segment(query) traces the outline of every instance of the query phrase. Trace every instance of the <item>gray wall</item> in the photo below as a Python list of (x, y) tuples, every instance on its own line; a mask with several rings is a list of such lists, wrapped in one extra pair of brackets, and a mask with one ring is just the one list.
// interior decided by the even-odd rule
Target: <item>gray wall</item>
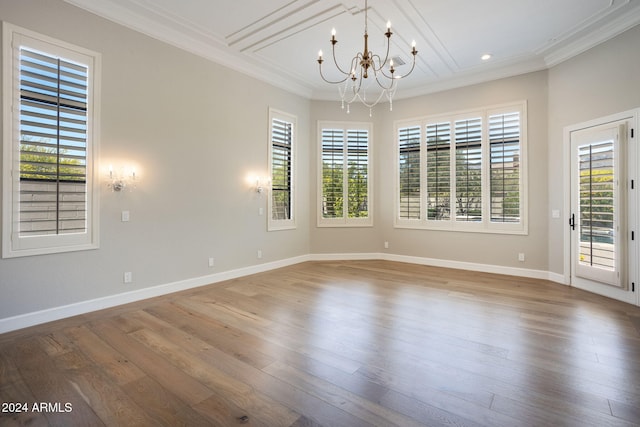
[[(374, 121), (374, 148), (375, 180), (374, 229), (329, 229), (312, 227), (311, 240), (313, 253), (342, 252), (378, 252), (409, 256), (547, 271), (547, 171), (546, 167), (547, 151), (547, 73), (544, 71), (414, 98), (395, 101), (391, 113), (386, 105), (378, 106), (370, 119), (368, 109), (353, 106), (350, 115), (344, 113), (337, 102), (314, 102), (312, 113), (314, 119), (366, 120)], [(461, 111), (523, 100), (528, 101), (529, 208), (529, 235), (523, 236), (482, 233), (470, 233), (446, 231), (398, 229), (394, 228), (395, 173), (396, 143), (394, 136), (394, 121), (410, 118)], [(517, 261), (520, 252), (526, 255), (524, 263)], [(317, 148), (311, 151), (311, 157), (317, 157)], [(384, 241), (389, 241), (389, 249), (384, 249)]]
[[(309, 101), (117, 25), (58, 0), (3, 0), (0, 4), (0, 19), (22, 27), (102, 53), (101, 169), (104, 177), (110, 163), (138, 164), (140, 180), (133, 192), (115, 193), (102, 186), (100, 249), (91, 251), (0, 260), (0, 319), (16, 315), (158, 285), (180, 281), (257, 264), (309, 254), (307, 173), (299, 173), (298, 226), (296, 230), (266, 232), (266, 215), (259, 216), (259, 206), (266, 208), (266, 196), (259, 197), (246, 181), (248, 174), (268, 174), (268, 107), (298, 115), (298, 160), (301, 172), (305, 171), (309, 155)], [(133, 272), (133, 284), (123, 284), (124, 271)], [(120, 221), (121, 210), (130, 210), (131, 222)], [(208, 257), (215, 257), (215, 269), (208, 268)], [(262, 249), (263, 258), (258, 260), (255, 253)]]
[[(567, 165), (563, 165), (563, 128), (640, 107), (640, 26), (636, 26), (617, 37), (606, 42), (582, 54), (552, 68), (549, 72), (549, 151), (548, 155), (549, 185), (549, 208), (563, 210), (564, 197), (563, 190), (563, 176)], [(548, 233), (548, 271), (564, 274), (563, 260), (566, 250), (563, 245), (563, 231), (569, 214), (563, 211), (560, 220), (551, 220)]]

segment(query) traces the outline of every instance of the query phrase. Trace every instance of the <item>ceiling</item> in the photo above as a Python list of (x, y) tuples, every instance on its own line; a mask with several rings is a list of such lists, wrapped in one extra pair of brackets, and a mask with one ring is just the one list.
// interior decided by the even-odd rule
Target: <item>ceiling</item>
[[(419, 95), (548, 68), (603, 42), (640, 23), (640, 0), (369, 0), (368, 19), (369, 49), (381, 55), (385, 53), (386, 21), (392, 23), (391, 55), (403, 58), (408, 64), (396, 67), (399, 75), (405, 73), (410, 65), (411, 41), (415, 40), (419, 51), (414, 72), (400, 83), (396, 98)], [(348, 62), (363, 46), (365, 0), (70, 0), (65, 0), (93, 13), (251, 76), (312, 99), (337, 99), (337, 87), (323, 82), (318, 75), (317, 55), (321, 48), (324, 54), (323, 70), (332, 68), (330, 36), (331, 29), (336, 28), (336, 51), (342, 66), (348, 68)], [(487, 62), (480, 59), (485, 52), (493, 55)]]

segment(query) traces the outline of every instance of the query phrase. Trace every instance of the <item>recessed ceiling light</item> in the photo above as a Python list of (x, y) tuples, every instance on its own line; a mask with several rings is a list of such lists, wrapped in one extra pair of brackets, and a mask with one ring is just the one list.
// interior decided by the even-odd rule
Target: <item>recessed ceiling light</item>
[(492, 58), (492, 55), (487, 53), (488, 54), (483, 54), (481, 57), (482, 60), (485, 61), (486, 61)]

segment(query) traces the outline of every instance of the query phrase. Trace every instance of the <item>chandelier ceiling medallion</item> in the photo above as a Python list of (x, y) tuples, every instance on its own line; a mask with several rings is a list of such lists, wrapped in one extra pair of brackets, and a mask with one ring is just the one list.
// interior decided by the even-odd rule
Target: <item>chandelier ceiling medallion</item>
[[(387, 22), (387, 30), (384, 34), (386, 38), (386, 53), (384, 58), (368, 50), (368, 0), (365, 0), (365, 7), (364, 48), (362, 52), (358, 52), (350, 61), (350, 66), (347, 71), (338, 64), (335, 47), (337, 43), (335, 27), (331, 33), (331, 40), (333, 61), (338, 71), (344, 78), (340, 77), (335, 81), (327, 79), (322, 71), (323, 53), (319, 50), (318, 60), (320, 76), (325, 82), (338, 85), (339, 92), (343, 110), (346, 106), (348, 114), (350, 105), (355, 101), (359, 101), (370, 109), (370, 116), (373, 107), (385, 98), (389, 101), (390, 109), (392, 111), (392, 101), (397, 88), (397, 81), (411, 74), (415, 66), (417, 52), (415, 41), (412, 42), (412, 62), (410, 70), (404, 75), (395, 74), (393, 59), (389, 58), (390, 46), (390, 40), (392, 35), (390, 22)], [(367, 100), (367, 93), (369, 89), (378, 94)], [(376, 81), (377, 85), (373, 84), (372, 79)]]

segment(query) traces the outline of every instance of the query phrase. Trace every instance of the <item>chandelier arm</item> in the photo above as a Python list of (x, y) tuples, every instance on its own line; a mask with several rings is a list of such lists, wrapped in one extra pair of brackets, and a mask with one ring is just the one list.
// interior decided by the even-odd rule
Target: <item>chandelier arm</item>
[(414, 53), (411, 69), (405, 74), (397, 77), (395, 78), (397, 79), (401, 79), (410, 75), (413, 71), (415, 67), (416, 63), (416, 57)]
[(409, 70), (406, 74), (402, 75), (392, 75), (390, 76), (385, 73), (384, 69), (380, 71), (385, 77), (390, 79), (399, 80), (404, 78), (410, 75), (413, 71), (415, 67), (416, 63), (416, 55), (414, 54), (411, 68)]
[[(395, 79), (393, 78), (388, 78), (390, 84), (387, 86), (380, 81), (377, 74), (375, 75), (375, 79), (378, 84), (382, 89), (387, 90), (391, 90), (396, 84)], [(385, 74), (383, 73), (382, 73), (383, 75)]]
[(392, 75), (387, 75), (384, 70), (385, 69), (381, 69), (380, 72), (384, 77), (390, 80), (400, 79), (399, 78), (401, 77), (396, 77)]
[(339, 90), (340, 96), (342, 101), (345, 102), (346, 98), (351, 89), (353, 95), (350, 99), (346, 101), (347, 104), (351, 104), (355, 99), (359, 97), (359, 94), (362, 88), (362, 84), (363, 78), (361, 72), (356, 78), (352, 78), (352, 86), (348, 81), (344, 86), (344, 91), (339, 86)]
[[(347, 83), (344, 84), (344, 89), (338, 87), (341, 99), (344, 101), (350, 88), (354, 94), (358, 93), (360, 91), (362, 83), (362, 76), (356, 77), (356, 73), (352, 73), (348, 78), (352, 81), (350, 82), (346, 79), (342, 81)], [(356, 86), (356, 79), (359, 82)], [(346, 102), (349, 103), (351, 102)]]
[[(386, 60), (383, 62), (380, 56), (369, 51), (369, 55), (371, 59), (371, 63), (372, 65), (371, 67), (374, 72), (374, 74), (378, 72), (383, 70)], [(379, 67), (375, 67), (376, 60), (376, 58), (379, 65)]]
[[(354, 84), (352, 87), (354, 94), (359, 94), (362, 88), (363, 76), (363, 75), (361, 72), (355, 80), (354, 79)], [(357, 81), (357, 86), (355, 83), (356, 79)]]
[(350, 74), (350, 72), (345, 72), (340, 66), (336, 58), (335, 48), (335, 44), (333, 44), (332, 47), (332, 55), (334, 63), (334, 64), (336, 67), (340, 72), (348, 77)]
[[(388, 76), (384, 71), (383, 67), (377, 68), (374, 65), (372, 68), (375, 79), (379, 87), (385, 90), (389, 90), (393, 88), (395, 84), (395, 80), (393, 76)], [(380, 80), (379, 76), (380, 74), (390, 81), (388, 87)], [(378, 58), (378, 61), (380, 61), (380, 57), (378, 55), (374, 55), (375, 58)]]
[(322, 79), (326, 82), (330, 84), (339, 84), (344, 82), (351, 77), (347, 74), (344, 79), (335, 81), (328, 80), (323, 74), (322, 71), (322, 67), (320, 63), (319, 65), (319, 72)]
[[(384, 64), (386, 64), (389, 58), (390, 46), (390, 40), (391, 34), (389, 31), (387, 38), (387, 45), (385, 57), (384, 61), (380, 62), (380, 66), (379, 70), (382, 70), (384, 66)], [(380, 60), (380, 56), (378, 55), (374, 55), (379, 58), (379, 62)]]

